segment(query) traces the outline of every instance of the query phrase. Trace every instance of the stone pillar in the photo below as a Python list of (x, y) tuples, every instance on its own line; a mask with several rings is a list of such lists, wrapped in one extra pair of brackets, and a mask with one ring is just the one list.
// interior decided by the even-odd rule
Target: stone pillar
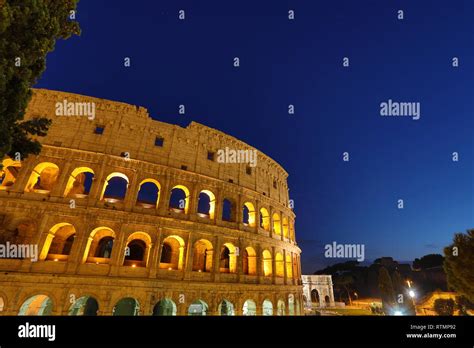
[(283, 266), (284, 284), (288, 285), (288, 276), (287, 272), (286, 255), (286, 249), (283, 249)]
[(158, 214), (164, 216), (168, 216), (169, 208), (169, 204), (171, 193), (170, 179), (169, 174), (165, 177), (164, 183), (162, 185), (162, 189), (160, 193), (160, 203), (158, 209)]
[(153, 278), (157, 276), (156, 275), (159, 263), (158, 255), (160, 254), (161, 244), (160, 242), (161, 238), (161, 228), (158, 228), (158, 232), (153, 244), (154, 246), (151, 255), (149, 259), (149, 270), (148, 274), (149, 278)]
[(262, 283), (263, 281), (264, 276), (263, 267), (263, 260), (262, 249), (260, 244), (258, 244), (255, 246), (256, 254), (256, 268), (257, 266), (256, 272), (257, 270), (258, 283)]
[(194, 252), (193, 244), (192, 232), (189, 232), (187, 240), (187, 244), (186, 251), (185, 265), (183, 268), (183, 277), (185, 280), (189, 280), (191, 278), (193, 262)]
[(213, 268), (212, 281), (217, 282), (219, 282), (220, 278), (220, 270), (219, 272), (220, 266), (220, 250), (221, 246), (220, 243), (220, 239), (218, 236), (214, 236), (214, 253)]
[(136, 173), (135, 173), (131, 175), (130, 176), (126, 194), (124, 200), (124, 210), (128, 211), (132, 210), (136, 203), (137, 198), (139, 189), (139, 184)]
[(102, 192), (103, 187), (105, 183), (105, 179), (106, 175), (105, 171), (108, 165), (107, 162), (107, 156), (102, 154), (100, 159), (101, 165), (99, 171), (96, 173), (94, 175), (91, 187), (89, 194), (89, 199), (93, 201), (96, 201), (100, 199), (100, 195)]
[(62, 164), (59, 168), (59, 175), (53, 188), (51, 191), (51, 196), (58, 197), (63, 197), (65, 188), (70, 175), (70, 171), (71, 163), (69, 162), (64, 162), (64, 160)]
[(114, 244), (111, 255), (109, 276), (114, 276), (118, 275), (118, 271), (120, 267), (121, 267), (124, 259), (125, 251), (126, 244), (125, 246), (126, 241), (125, 234), (126, 234), (125, 229), (123, 225), (121, 225), (118, 235), (114, 241)]
[(36, 159), (31, 156), (31, 157), (27, 159), (22, 162), (20, 171), (19, 172), (19, 176), (16, 180), (15, 182), (10, 189), (10, 191), (15, 192), (23, 192), (30, 177), (34, 169), (37, 164)]
[(276, 271), (276, 256), (275, 247), (273, 246), (271, 247), (272, 251), (272, 284), (275, 284)]

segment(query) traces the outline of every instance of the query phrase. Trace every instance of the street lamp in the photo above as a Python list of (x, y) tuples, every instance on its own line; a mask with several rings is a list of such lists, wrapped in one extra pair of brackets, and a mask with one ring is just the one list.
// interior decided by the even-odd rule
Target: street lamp
[(415, 298), (415, 294), (416, 295), (414, 291), (413, 290), (409, 290), (409, 292), (408, 292), (410, 297), (413, 298)]

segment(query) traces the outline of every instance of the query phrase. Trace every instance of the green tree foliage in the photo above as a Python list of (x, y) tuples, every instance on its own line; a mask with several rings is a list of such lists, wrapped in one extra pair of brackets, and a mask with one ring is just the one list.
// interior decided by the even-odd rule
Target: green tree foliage
[(448, 286), (459, 294), (467, 298), (468, 301), (474, 303), (474, 230), (469, 230), (466, 234), (460, 233), (455, 234), (453, 244), (444, 249), (445, 258), (444, 263), (444, 267), (447, 277)]
[(437, 314), (441, 316), (452, 316), (454, 312), (454, 307), (455, 303), (453, 299), (436, 299), (434, 302), (434, 309)]
[(421, 259), (417, 258), (413, 261), (413, 268), (416, 269), (426, 269), (443, 265), (444, 258), (442, 255), (438, 254), (429, 254), (419, 258)]
[(38, 154), (42, 148), (39, 142), (29, 136), (45, 136), (51, 121), (44, 118), (38, 118), (27, 121), (23, 121), (26, 108), (31, 97), (31, 88), (37, 81), (46, 68), (46, 55), (53, 50), (57, 39), (67, 39), (72, 35), (80, 35), (79, 24), (72, 19), (78, 0), (0, 0), (0, 160), (7, 155), (13, 158), (15, 153), (19, 153), (24, 160), (29, 154)]

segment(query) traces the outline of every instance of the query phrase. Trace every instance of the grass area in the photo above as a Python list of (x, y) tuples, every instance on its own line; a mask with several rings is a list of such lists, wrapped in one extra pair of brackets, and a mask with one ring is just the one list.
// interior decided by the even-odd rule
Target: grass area
[(325, 311), (330, 312), (332, 312), (340, 315), (351, 316), (369, 315), (373, 315), (370, 310), (359, 308), (332, 308), (330, 309), (325, 309)]

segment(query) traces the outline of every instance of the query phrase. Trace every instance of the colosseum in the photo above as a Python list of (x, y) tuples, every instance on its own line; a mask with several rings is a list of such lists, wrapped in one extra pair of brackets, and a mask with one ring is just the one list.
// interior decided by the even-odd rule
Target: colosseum
[[(38, 138), (43, 146), (40, 154), (21, 160), (21, 156), (4, 159), (0, 175), (0, 315), (303, 315), (303, 304), (300, 263), (300, 250), (295, 241), (294, 216), (289, 200), (286, 171), (272, 159), (236, 138), (192, 121), (186, 128), (153, 120), (144, 107), (62, 92), (36, 89), (24, 118), (47, 117), (53, 121), (47, 136)], [(247, 163), (223, 163), (216, 157), (223, 148), (257, 154), (258, 166)], [(94, 105), (94, 117), (77, 115), (61, 116), (57, 109), (57, 105)]]

